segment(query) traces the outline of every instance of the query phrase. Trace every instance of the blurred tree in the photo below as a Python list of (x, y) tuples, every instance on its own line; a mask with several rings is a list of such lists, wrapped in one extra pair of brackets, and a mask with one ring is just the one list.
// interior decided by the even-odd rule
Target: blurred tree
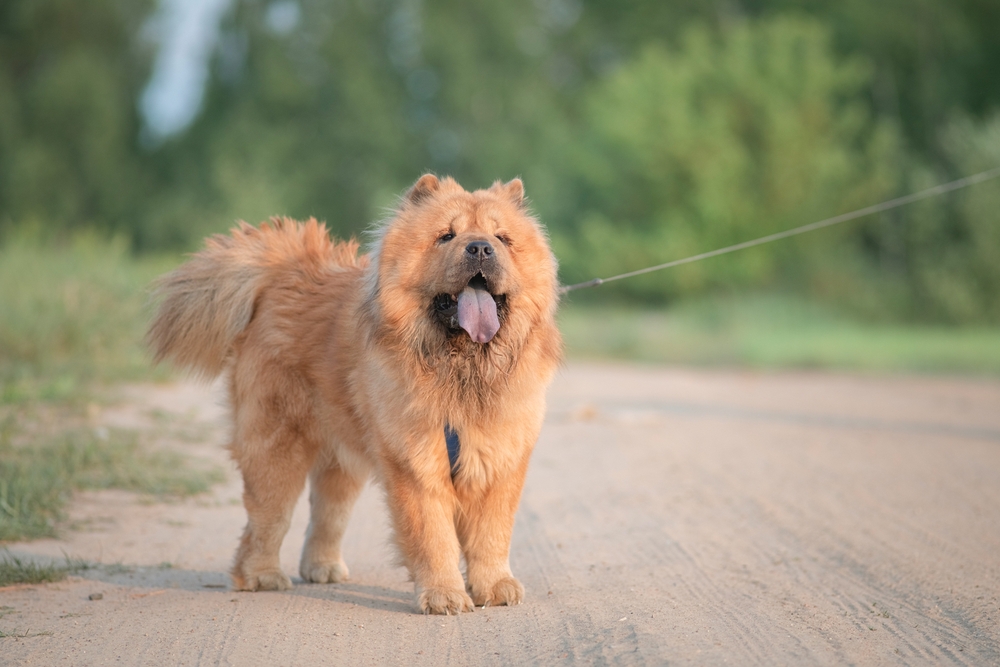
[[(554, 167), (571, 190), (561, 209), (553, 207), (548, 216), (568, 281), (604, 276), (693, 254), (782, 230), (883, 198), (894, 191), (898, 143), (892, 126), (875, 121), (862, 100), (869, 73), (861, 61), (834, 58), (826, 31), (816, 22), (780, 18), (735, 24), (714, 33), (703, 28), (689, 28), (676, 51), (652, 45), (589, 92), (580, 123), (549, 151)], [(839, 229), (662, 274), (615, 283), (604, 290), (658, 301), (713, 285), (759, 286), (809, 278), (816, 247), (837, 254), (835, 240), (851, 232)]]
[[(397, 194), (426, 169), (455, 175), (469, 188), (522, 174), (533, 204), (552, 230), (566, 280), (587, 279), (761, 235), (940, 181), (999, 159), (993, 148), (1000, 88), (993, 83), (1000, 63), (1000, 5), (992, 0), (720, 0), (714, 1), (508, 0), (234, 0), (217, 43), (203, 109), (190, 129), (157, 145), (140, 146), (136, 103), (150, 67), (149, 15), (157, 0), (7, 0), (0, 5), (0, 233), (20, 224), (60, 231), (84, 226), (127, 233), (137, 249), (189, 248), (240, 218), (255, 222), (275, 213), (324, 218), (338, 235), (354, 235), (385, 213)], [(879, 219), (596, 291), (595, 297), (663, 300), (724, 285), (797, 287), (824, 298), (861, 301), (869, 313), (898, 312), (912, 318), (958, 321), (1000, 318), (993, 300), (997, 291), (994, 187), (888, 214)]]
[[(500, 3), (452, 1), (426, 4), (413, 0), (382, 4), (347, 0), (339, 3), (244, 0), (238, 3), (221, 36), (204, 111), (188, 133), (160, 148), (164, 182), (172, 183), (152, 224), (140, 232), (141, 245), (153, 247), (171, 242), (188, 243), (210, 227), (217, 229), (239, 218), (256, 221), (276, 212), (323, 218), (340, 235), (355, 234), (383, 215), (399, 192), (425, 170), (454, 174), (469, 187), (486, 186), (496, 178), (517, 176), (547, 127), (543, 119), (554, 119), (558, 88), (540, 62), (550, 49), (531, 40), (546, 40), (532, 32), (538, 11), (529, 0)], [(553, 32), (563, 33), (575, 17), (564, 17)], [(197, 210), (205, 222), (200, 225), (191, 221)]]
[(149, 55), (139, 38), (139, 28), (150, 4), (142, 0), (93, 0), (83, 4), (69, 0), (6, 0), (0, 7), (0, 234), (16, 224), (43, 227), (50, 233), (78, 226), (130, 231), (147, 187), (136, 140), (138, 124), (135, 100), (148, 72)]
[[(953, 323), (1000, 322), (1000, 226), (997, 213), (1000, 209), (1000, 186), (993, 182), (938, 199), (927, 201), (899, 213), (902, 219), (886, 218), (879, 225), (869, 226), (869, 238), (884, 264), (879, 276), (903, 285), (904, 304), (906, 308), (903, 314), (910, 319)], [(940, 144), (945, 157), (957, 173), (970, 174), (1000, 166), (1000, 114), (996, 114), (981, 122), (964, 115), (953, 117), (940, 133)], [(918, 165), (909, 176), (916, 186), (929, 186), (944, 179), (946, 174)]]
[(825, 0), (743, 0), (750, 15), (772, 15), (791, 12), (805, 13), (825, 22), (833, 32), (837, 49), (842, 53), (864, 55), (874, 66), (870, 95), (873, 106), (882, 115), (898, 120), (910, 145), (919, 153), (934, 161), (944, 157), (939, 131), (959, 108), (980, 117), (1000, 105), (1000, 93), (996, 73), (1000, 66), (1000, 3), (989, 0)]
[(866, 93), (875, 112), (899, 122), (909, 145), (932, 160), (943, 158), (938, 132), (958, 108), (982, 119), (1000, 104), (1000, 86), (996, 86), (996, 73), (1000, 67), (1000, 4), (994, 0), (743, 0), (655, 2), (642, 1), (625, 4), (612, 0), (584, 0), (585, 10), (576, 34), (579, 41), (588, 44), (591, 64), (625, 62), (641, 52), (650, 42), (674, 45), (692, 20), (719, 29), (748, 19), (795, 15), (812, 17), (831, 29), (834, 47), (838, 55), (861, 57), (874, 67)]

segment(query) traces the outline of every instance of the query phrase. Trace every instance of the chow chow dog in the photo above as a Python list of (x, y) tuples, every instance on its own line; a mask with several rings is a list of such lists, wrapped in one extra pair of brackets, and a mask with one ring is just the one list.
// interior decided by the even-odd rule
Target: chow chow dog
[(322, 224), (277, 218), (255, 227), (242, 223), (228, 234), (209, 238), (204, 249), (158, 281), (154, 292), (160, 303), (146, 338), (155, 356), (206, 377), (227, 373), (233, 423), (231, 452), (242, 474), (247, 521), (230, 575), (238, 590), (283, 590), (292, 584), (279, 565), (279, 551), (297, 500), (309, 478), (311, 518), (298, 572), (306, 582), (342, 582), (349, 576), (340, 547), (351, 509), (365, 482), (373, 476), (384, 485), (399, 551), (415, 582), (416, 606), (425, 613), (449, 614), (472, 610), (474, 605), (520, 604), (525, 591), (508, 566), (511, 532), (531, 453), (542, 425), (546, 390), (561, 357), (561, 341), (554, 318), (558, 299), (557, 266), (543, 230), (526, 207), (522, 182), (517, 179), (470, 193), (452, 179), (427, 174), (406, 191), (392, 217), (375, 230), (370, 253), (360, 255), (358, 242), (332, 242)]

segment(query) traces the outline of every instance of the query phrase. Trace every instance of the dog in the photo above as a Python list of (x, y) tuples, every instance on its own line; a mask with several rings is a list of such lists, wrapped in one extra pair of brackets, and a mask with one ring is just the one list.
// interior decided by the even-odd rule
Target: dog
[(276, 218), (255, 228), (242, 222), (227, 235), (211, 236), (203, 249), (154, 285), (159, 304), (146, 337), (154, 356), (209, 378), (226, 373), (234, 427), (229, 449), (242, 474), (247, 521), (231, 572), (234, 588), (247, 591), (289, 589), (291, 582), (279, 565), (279, 551), (297, 499), (309, 478), (311, 517), (298, 572), (307, 583), (343, 582), (349, 576), (340, 545), (353, 504), (367, 480), (373, 476), (384, 485), (399, 552), (414, 581), (416, 607), (424, 613), (455, 614), (480, 606), (521, 604), (525, 591), (508, 566), (511, 535), (530, 457), (543, 422), (546, 390), (561, 360), (562, 344), (555, 320), (558, 297), (557, 265), (542, 227), (528, 210), (519, 178), (469, 193), (454, 180), (426, 174), (403, 195), (392, 216), (374, 230), (370, 252), (360, 255), (357, 241), (334, 242), (319, 222)]

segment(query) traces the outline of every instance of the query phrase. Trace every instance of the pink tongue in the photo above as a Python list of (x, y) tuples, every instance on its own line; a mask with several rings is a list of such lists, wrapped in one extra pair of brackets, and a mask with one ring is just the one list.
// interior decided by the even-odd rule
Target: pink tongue
[(466, 330), (472, 339), (479, 343), (485, 343), (490, 341), (499, 329), (499, 324), (495, 302), (492, 296), (485, 290), (470, 287), (465, 288), (458, 296), (458, 320), (461, 327)]

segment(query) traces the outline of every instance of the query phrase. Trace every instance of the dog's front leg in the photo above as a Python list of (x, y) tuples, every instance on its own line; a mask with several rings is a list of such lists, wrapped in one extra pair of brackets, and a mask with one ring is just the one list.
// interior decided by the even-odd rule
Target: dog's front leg
[(520, 605), (524, 596), (524, 587), (512, 574), (509, 563), (509, 551), (515, 514), (518, 506), (531, 450), (524, 452), (522, 461), (512, 461), (511, 469), (502, 471), (483, 487), (458, 485), (458, 495), (461, 507), (457, 515), (456, 526), (466, 560), (468, 587), (475, 605)]
[(472, 600), (466, 592), (459, 567), (460, 549), (454, 523), (456, 497), (448, 474), (446, 460), (441, 470), (436, 466), (420, 469), (412, 461), (389, 459), (383, 466), (389, 506), (394, 520), (398, 544), (414, 579), (418, 606), (423, 613), (452, 614), (473, 610)]

